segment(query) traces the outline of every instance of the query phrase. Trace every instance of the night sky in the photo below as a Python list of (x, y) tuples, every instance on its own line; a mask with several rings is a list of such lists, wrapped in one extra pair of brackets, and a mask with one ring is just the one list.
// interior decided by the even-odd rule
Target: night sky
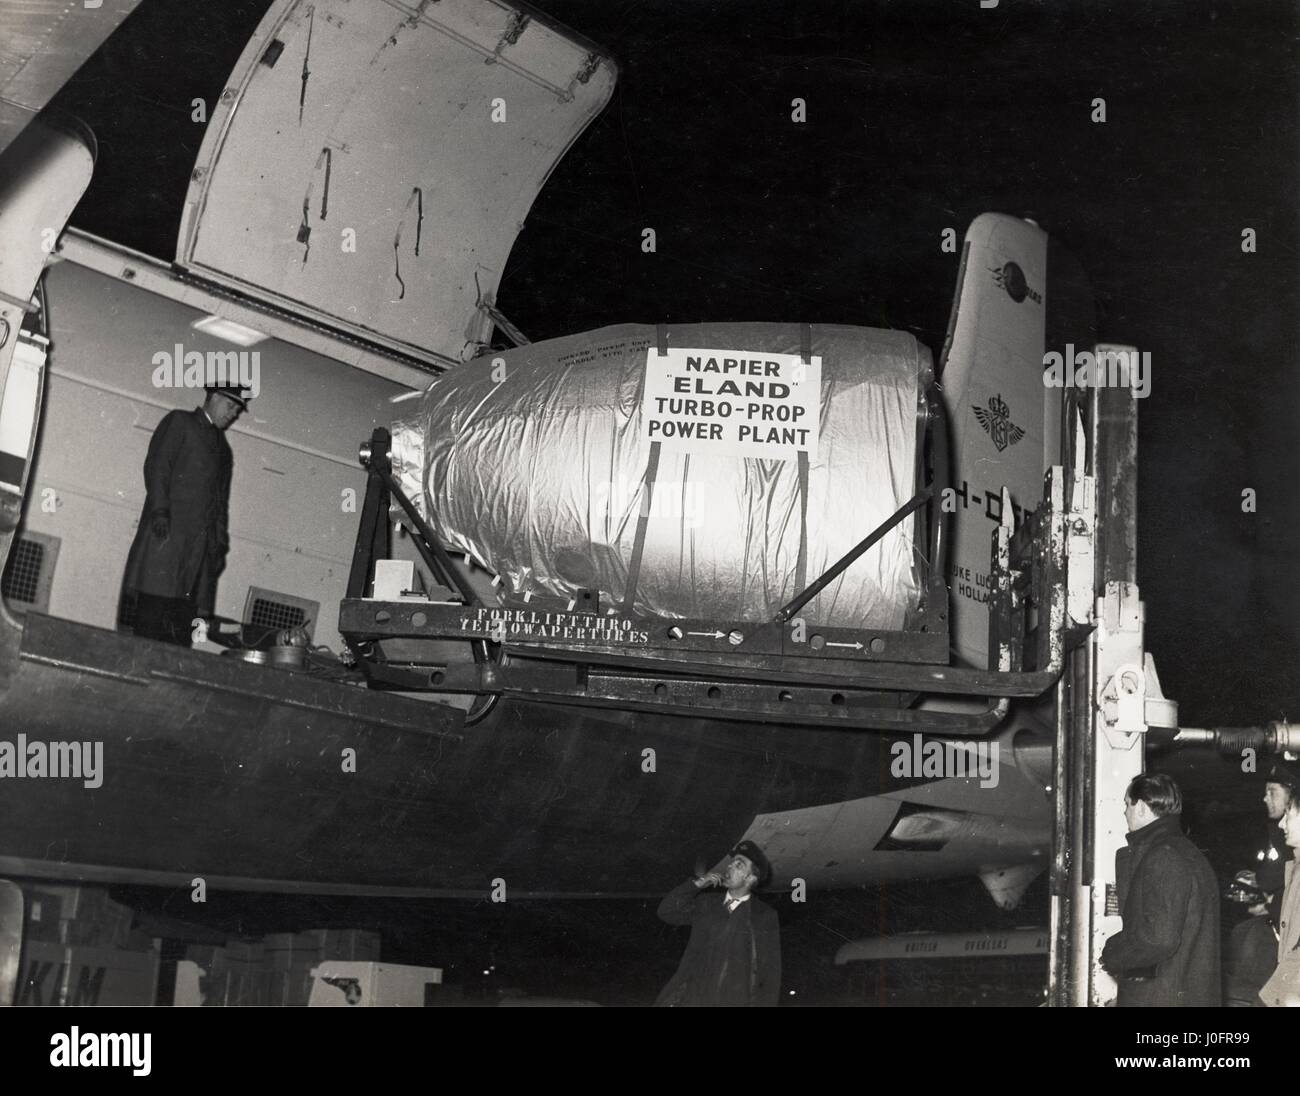
[[(940, 234), (988, 210), (1032, 217), (1080, 258), (1096, 289), (1100, 336), (1151, 352), (1153, 391), (1140, 408), (1138, 579), (1147, 605), (1147, 644), (1187, 726), (1241, 725), (1300, 715), (1300, 463), (1294, 442), (1300, 408), (1300, 271), (1297, 13), (1292, 3), (1032, 3), (1010, 0), (984, 11), (976, 0), (916, 2), (644, 0), (539, 0), (538, 8), (609, 50), (622, 70), (612, 101), (551, 175), (515, 246), (497, 298), (504, 313), (533, 340), (624, 322), (739, 320), (861, 324), (911, 330), (938, 356), (952, 301), (959, 257), (940, 251)], [(72, 224), (163, 258), (174, 258), (177, 221), (203, 129), (190, 121), (191, 98), (214, 100), (267, 3), (148, 0), (55, 101), (92, 126), (100, 142), (97, 175)], [(1210, 789), (1234, 775), (1229, 764), (1197, 761), (1196, 787)], [(1253, 788), (1217, 793), (1237, 812), (1252, 810)], [(642, 228), (656, 228), (658, 253), (640, 251)], [(807, 100), (807, 123), (791, 123), (791, 99)], [(1258, 253), (1242, 254), (1242, 229), (1257, 230)], [(1257, 513), (1241, 512), (1242, 489), (1257, 491)], [(1106, 99), (1106, 124), (1091, 121), (1093, 98)]]

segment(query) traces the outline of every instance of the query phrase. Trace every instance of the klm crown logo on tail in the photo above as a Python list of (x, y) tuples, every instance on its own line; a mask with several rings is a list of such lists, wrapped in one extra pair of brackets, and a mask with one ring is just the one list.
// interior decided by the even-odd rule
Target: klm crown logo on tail
[(995, 283), (1006, 291), (1013, 301), (1020, 304), (1027, 298), (1039, 304), (1043, 303), (1041, 293), (1030, 288), (1023, 270), (1017, 262), (1011, 261), (1000, 267), (988, 267)]
[(1009, 408), (999, 394), (988, 399), (988, 408), (972, 407), (979, 422), (992, 439), (999, 452), (1020, 441), (1025, 435), (1025, 431), (1011, 422)]

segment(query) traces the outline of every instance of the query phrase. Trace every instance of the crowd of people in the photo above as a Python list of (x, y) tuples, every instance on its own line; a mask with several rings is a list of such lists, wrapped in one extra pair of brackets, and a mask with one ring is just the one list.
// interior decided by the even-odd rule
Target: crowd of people
[(1228, 895), (1248, 905), (1248, 918), (1233, 928), (1222, 964), (1220, 960), (1220, 895), (1217, 879), (1207, 859), (1181, 830), (1181, 792), (1170, 776), (1146, 773), (1132, 780), (1125, 794), (1127, 844), (1116, 857), (1116, 886), (1122, 928), (1105, 943), (1100, 963), (1117, 980), (1117, 1006), (1300, 1006), (1300, 882), (1296, 878), (1295, 850), (1300, 847), (1300, 773), (1287, 762), (1278, 762), (1266, 776), (1264, 800), (1270, 824), (1269, 840), (1256, 868), (1237, 873)]
[(1257, 1005), (1300, 1005), (1300, 881), (1297, 877), (1296, 850), (1300, 848), (1300, 774), (1291, 764), (1279, 763), (1268, 773), (1264, 800), (1270, 824), (1268, 846), (1259, 852), (1258, 867), (1236, 873), (1229, 895), (1248, 906), (1248, 915), (1230, 934), (1225, 957), (1225, 1003), (1239, 1008)]

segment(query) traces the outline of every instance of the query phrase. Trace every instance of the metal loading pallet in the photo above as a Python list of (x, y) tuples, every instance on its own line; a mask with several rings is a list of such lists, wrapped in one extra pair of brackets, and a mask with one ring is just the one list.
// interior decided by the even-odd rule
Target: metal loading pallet
[[(1077, 506), (1086, 493), (1067, 492), (1060, 468), (1049, 473), (1044, 502), (1014, 530), (1009, 498), (993, 540), (990, 586), (990, 663), (985, 670), (949, 666), (948, 591), (944, 582), (937, 482), (916, 496), (767, 622), (652, 617), (622, 608), (609, 612), (594, 591), (583, 591), (571, 601), (537, 598), (511, 606), (486, 606), (391, 474), (388, 432), (378, 429), (360, 454), (369, 476), (346, 599), (340, 604), (340, 631), (374, 688), (515, 697), (534, 701), (798, 724), (972, 735), (988, 733), (1001, 721), (1012, 698), (1038, 696), (1055, 684), (1071, 634), (1066, 552), (1071, 528), (1092, 527), (1092, 515)], [(920, 603), (900, 631), (828, 628), (806, 623), (798, 610), (896, 524), (923, 509), (930, 502), (923, 542), (932, 548)], [(417, 550), (453, 599), (385, 601), (365, 597), (377, 559), (387, 558), (389, 500), (395, 500), (409, 518)], [(920, 695), (986, 700), (966, 710), (937, 711), (912, 708)], [(447, 659), (448, 640), (468, 643), (474, 661)]]

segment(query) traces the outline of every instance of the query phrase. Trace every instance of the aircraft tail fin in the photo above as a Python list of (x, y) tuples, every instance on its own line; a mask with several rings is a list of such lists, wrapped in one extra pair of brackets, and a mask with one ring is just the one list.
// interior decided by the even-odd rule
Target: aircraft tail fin
[(1043, 358), (1047, 350), (1070, 342), (1087, 347), (1095, 340), (1092, 295), (1077, 263), (1035, 223), (999, 213), (977, 216), (966, 234), (954, 303), (939, 368), (950, 431), (952, 492), (948, 500), (950, 615), (952, 644), (958, 660), (980, 666), (987, 665), (989, 537), (1002, 516), (1004, 488), (1010, 492), (1015, 517), (1039, 504), (1045, 470), (1061, 460), (1062, 390), (1044, 384)]

